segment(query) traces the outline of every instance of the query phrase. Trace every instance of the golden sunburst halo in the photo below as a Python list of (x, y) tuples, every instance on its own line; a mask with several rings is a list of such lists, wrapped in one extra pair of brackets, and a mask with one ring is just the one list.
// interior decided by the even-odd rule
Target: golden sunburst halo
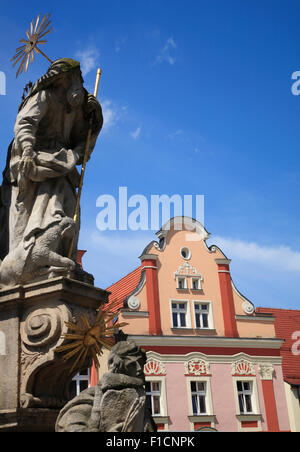
[(20, 65), (17, 72), (16, 77), (23, 71), (23, 69), (27, 72), (29, 61), (33, 64), (34, 57), (34, 53), (43, 55), (50, 63), (54, 62), (43, 53), (37, 45), (45, 44), (47, 41), (43, 38), (52, 31), (53, 27), (49, 28), (50, 24), (51, 24), (50, 17), (51, 14), (47, 14), (40, 20), (41, 15), (39, 14), (37, 17), (36, 22), (34, 19), (30, 24), (30, 29), (26, 31), (27, 40), (23, 38), (19, 40), (23, 45), (17, 48), (15, 56), (10, 60), (13, 62), (13, 66), (20, 62)]
[(55, 349), (56, 352), (63, 353), (62, 358), (65, 361), (76, 358), (70, 371), (70, 375), (75, 369), (81, 369), (84, 365), (87, 358), (92, 358), (96, 367), (99, 368), (99, 358), (103, 352), (103, 347), (109, 350), (111, 349), (113, 345), (110, 339), (117, 329), (128, 325), (128, 323), (117, 323), (119, 322), (112, 323), (112, 320), (118, 315), (110, 311), (115, 305), (116, 302), (113, 302), (108, 305), (99, 308), (95, 322), (91, 327), (90, 323), (86, 314), (81, 315), (78, 323), (69, 322), (65, 322), (65, 325), (73, 332), (62, 335), (62, 338), (69, 341), (66, 345), (60, 346)]

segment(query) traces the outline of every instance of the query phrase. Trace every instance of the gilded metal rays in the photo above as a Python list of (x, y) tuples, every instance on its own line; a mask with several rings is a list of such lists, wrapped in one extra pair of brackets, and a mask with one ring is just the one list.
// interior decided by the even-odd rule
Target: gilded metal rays
[(50, 18), (50, 14), (45, 15), (40, 21), (40, 13), (37, 17), (35, 22), (34, 18), (30, 24), (30, 29), (26, 31), (27, 40), (23, 38), (19, 40), (23, 45), (17, 48), (15, 56), (10, 60), (13, 62), (13, 66), (15, 66), (19, 63), (20, 64), (17, 72), (16, 77), (24, 70), (26, 73), (30, 62), (33, 63), (35, 53), (43, 55), (51, 64), (52, 61), (45, 53), (41, 51), (38, 45), (45, 44), (47, 41), (43, 38), (52, 31), (53, 27), (49, 28), (51, 23)]
[(118, 315), (116, 313), (112, 313), (111, 310), (115, 303), (115, 302), (105, 305), (106, 310), (104, 312), (103, 307), (99, 308), (95, 323), (91, 326), (86, 315), (81, 315), (79, 323), (65, 322), (66, 325), (73, 333), (67, 333), (61, 337), (71, 342), (56, 348), (55, 352), (63, 352), (62, 360), (67, 361), (76, 357), (70, 372), (71, 373), (76, 369), (81, 369), (84, 365), (88, 357), (93, 358), (94, 363), (97, 368), (99, 367), (99, 363), (98, 359), (103, 352), (102, 349), (104, 347), (110, 350), (113, 345), (110, 339), (117, 329), (127, 325), (127, 323), (113, 323), (113, 319)]

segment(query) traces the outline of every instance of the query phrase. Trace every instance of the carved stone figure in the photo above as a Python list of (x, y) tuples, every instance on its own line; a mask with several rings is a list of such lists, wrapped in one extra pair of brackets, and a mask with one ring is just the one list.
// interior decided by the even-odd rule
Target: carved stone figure
[[(92, 131), (89, 151), (90, 155), (103, 124), (102, 109), (96, 98), (84, 89), (79, 62), (67, 58), (54, 61), (46, 73), (33, 85), (29, 94), (20, 105), (14, 129), (14, 139), (9, 148), (0, 194), (0, 257), (3, 261), (0, 267), (0, 288), (33, 281), (42, 276), (46, 278), (66, 274), (73, 269), (76, 258), (79, 224), (74, 225), (73, 220), (79, 176), (76, 166), (82, 163), (90, 119), (92, 115)], [(72, 259), (66, 258), (73, 235), (75, 237), (72, 255)]]
[(146, 396), (144, 387), (145, 379), (143, 369), (146, 362), (146, 355), (133, 341), (123, 341), (117, 343), (112, 349), (108, 359), (109, 372), (105, 374), (100, 382), (96, 386), (86, 390), (65, 405), (59, 415), (56, 424), (56, 432), (133, 432), (156, 431), (156, 426), (146, 406)]

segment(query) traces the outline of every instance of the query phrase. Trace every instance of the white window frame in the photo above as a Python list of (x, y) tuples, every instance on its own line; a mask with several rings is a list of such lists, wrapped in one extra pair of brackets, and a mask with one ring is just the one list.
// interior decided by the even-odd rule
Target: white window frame
[[(160, 380), (156, 380), (150, 379), (151, 380), (146, 379), (146, 383), (149, 383), (151, 387), (151, 388), (150, 392), (147, 392), (147, 387), (146, 390), (146, 396), (150, 396), (151, 397), (151, 401), (152, 413), (151, 411), (152, 416), (162, 416), (162, 394), (161, 396), (162, 390), (162, 385)], [(154, 406), (153, 399), (154, 397), (158, 397), (159, 401), (159, 411), (158, 413), (154, 413), (153, 410), (153, 404)], [(157, 391), (153, 390), (152, 385), (153, 383), (158, 384), (159, 384), (159, 391)]]
[[(200, 390), (196, 387), (196, 391), (193, 391), (190, 387), (192, 401), (193, 411), (193, 415), (196, 416), (206, 415), (207, 413), (207, 382), (203, 381), (190, 381), (190, 386), (193, 383), (197, 386), (200, 382), (204, 387), (204, 390)], [(200, 404), (199, 402), (200, 398), (203, 398), (204, 400), (205, 411), (204, 412), (200, 412)], [(196, 398), (196, 402), (197, 408), (199, 412), (194, 412), (193, 399), (195, 396)]]
[(152, 415), (153, 418), (156, 423), (160, 423), (164, 424), (166, 431), (168, 428), (168, 414), (167, 405), (166, 388), (166, 384), (165, 377), (163, 376), (146, 376), (145, 379), (146, 382), (159, 382), (160, 384), (160, 409), (161, 411), (159, 415), (158, 414)]
[[(212, 303), (211, 301), (199, 300), (193, 300), (193, 317), (194, 325), (196, 330), (209, 330), (214, 329), (214, 323), (213, 316)], [(207, 305), (208, 307), (208, 327), (202, 327), (204, 326), (197, 327), (196, 324), (196, 313), (195, 305)], [(200, 324), (202, 323), (201, 321)]]
[[(256, 377), (245, 376), (243, 377), (235, 376), (237, 377), (233, 377), (234, 396), (235, 400), (237, 417), (238, 423), (238, 431), (242, 432), (260, 431), (262, 430), (261, 419), (261, 415), (259, 402), (257, 385), (257, 381)], [(240, 411), (238, 395), (237, 383), (238, 381), (243, 382), (252, 382), (252, 396), (251, 400), (253, 413), (241, 413)], [(257, 421), (257, 427), (243, 427), (242, 424), (243, 421)]]
[[(237, 380), (236, 385), (241, 384), (243, 387), (241, 391), (240, 392), (237, 386), (237, 391), (239, 406), (240, 414), (244, 414), (246, 415), (251, 414), (255, 414), (255, 412), (253, 400), (253, 382), (251, 381), (242, 380)], [(247, 411), (247, 404), (246, 399), (247, 395), (250, 399), (251, 411)], [(240, 402), (240, 398), (242, 398), (242, 404), (245, 410), (241, 411)], [(243, 385), (248, 384), (250, 389), (245, 389)]]
[(76, 396), (77, 396), (83, 391), (80, 391), (80, 381), (88, 381), (88, 389), (90, 386), (90, 376), (91, 378), (90, 372), (90, 368), (87, 369), (87, 374), (83, 375), (80, 375), (80, 373), (76, 374), (72, 379), (71, 381), (75, 381), (76, 385)]
[[(257, 390), (257, 386), (256, 377), (244, 376), (246, 377), (233, 377), (234, 389), (235, 393), (236, 411), (238, 415), (259, 414), (259, 402)], [(250, 413), (243, 413), (240, 411), (237, 384), (237, 382), (251, 382), (252, 386), (251, 402), (252, 406), (252, 412)]]
[[(183, 276), (178, 276), (176, 277), (177, 285), (177, 289), (180, 290), (187, 290), (188, 288), (187, 281), (187, 277)], [(179, 281), (182, 280), (183, 282), (183, 287), (179, 287)]]
[[(201, 282), (201, 278), (199, 277), (191, 277), (191, 290), (198, 291), (202, 290)], [(199, 287), (195, 288), (193, 286), (193, 282), (196, 281), (197, 281), (197, 286)]]
[[(203, 376), (190, 376), (186, 378), (187, 385), (188, 403), (189, 417), (190, 423), (190, 427), (191, 431), (194, 431), (194, 423), (197, 422), (207, 422), (205, 421), (211, 422), (211, 425), (214, 429), (215, 421), (213, 411), (212, 395), (211, 390), (211, 377)], [(206, 404), (206, 413), (200, 414), (194, 414), (193, 409), (192, 399), (191, 382), (201, 382), (205, 383), (206, 389), (205, 406)]]
[[(171, 324), (171, 328), (174, 329), (191, 329), (191, 321), (190, 308), (190, 304), (188, 300), (184, 300), (172, 299), (170, 301), (170, 306)], [(174, 326), (173, 321), (173, 310), (172, 305), (173, 303), (180, 304), (185, 304), (186, 308), (185, 310), (185, 314), (186, 326)]]

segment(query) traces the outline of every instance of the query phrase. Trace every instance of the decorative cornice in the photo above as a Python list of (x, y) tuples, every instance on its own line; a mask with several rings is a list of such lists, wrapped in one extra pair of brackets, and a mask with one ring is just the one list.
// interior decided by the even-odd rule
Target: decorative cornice
[(265, 322), (274, 323), (275, 319), (275, 317), (273, 316), (265, 316), (257, 314), (255, 315), (237, 315), (235, 316), (236, 320), (242, 321), (246, 321)]
[(139, 335), (132, 335), (132, 339), (138, 343), (138, 345), (151, 346), (167, 346), (188, 347), (186, 346), (195, 347), (209, 347), (232, 348), (251, 348), (280, 349), (284, 341), (285, 340), (274, 338), (235, 338), (223, 337), (201, 336), (201, 340), (198, 336), (161, 336)]
[(192, 360), (200, 360), (205, 361), (208, 365), (215, 364), (231, 364), (239, 361), (240, 360), (244, 360), (254, 365), (261, 364), (282, 365), (282, 357), (280, 356), (272, 357), (274, 356), (251, 356), (244, 353), (240, 353), (233, 355), (207, 355), (203, 353), (199, 352), (192, 352), (185, 354), (162, 354), (152, 351), (148, 351), (147, 354), (148, 360), (153, 359), (164, 362), (185, 363)]
[(157, 261), (158, 257), (156, 254), (145, 254), (147, 253), (143, 254), (140, 256), (140, 260), (142, 261), (147, 260), (153, 260)]
[(231, 262), (231, 260), (226, 258), (227, 259), (222, 258), (224, 259), (217, 258), (219, 259), (215, 259), (215, 261), (217, 264), (218, 265), (229, 265)]
[(149, 316), (149, 312), (147, 311), (140, 311), (130, 310), (121, 309), (120, 312), (124, 318), (129, 317), (133, 317), (148, 318)]

